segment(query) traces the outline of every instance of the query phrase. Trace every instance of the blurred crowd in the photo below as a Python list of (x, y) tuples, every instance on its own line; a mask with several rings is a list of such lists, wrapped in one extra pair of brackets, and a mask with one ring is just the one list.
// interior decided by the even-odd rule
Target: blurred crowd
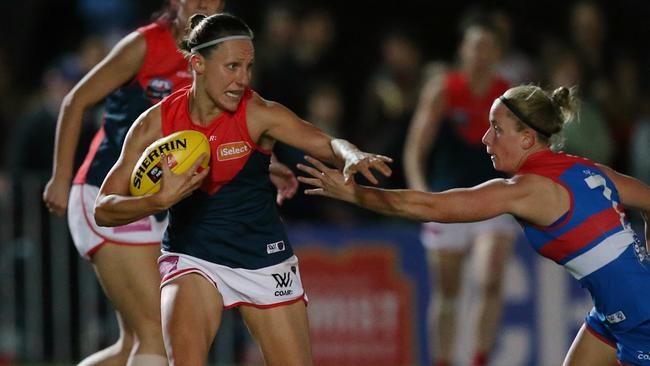
[[(344, 37), (337, 11), (326, 2), (317, 4), (297, 0), (258, 2), (264, 9), (244, 9), (248, 4), (232, 1), (229, 10), (255, 25), (256, 64), (254, 74), (254, 88), (267, 98), (278, 101), (330, 134), (348, 139), (364, 150), (394, 157), (394, 176), (381, 182), (384, 187), (405, 187), (402, 156), (407, 132), (421, 89), (430, 76), (442, 67), (453, 68), (458, 59), (456, 51), (432, 52), (437, 44), (423, 44), (421, 33), (428, 31), (410, 24), (363, 25), (359, 31), (368, 33), (365, 46), (371, 56), (354, 61), (347, 51), (356, 38)], [(638, 34), (639, 42), (615, 38), (606, 11), (597, 1), (562, 2), (567, 21), (559, 35), (556, 29), (536, 29), (535, 45), (528, 39), (521, 39), (520, 34), (530, 34), (515, 28), (523, 23), (511, 9), (468, 6), (456, 19), (444, 19), (451, 24), (461, 24), (463, 17), (480, 12), (496, 27), (500, 36), (500, 60), (497, 68), (500, 75), (512, 84), (531, 83), (550, 88), (578, 85), (582, 102), (579, 118), (567, 128), (563, 150), (588, 157), (650, 183), (650, 61), (640, 42), (650, 34)], [(78, 80), (104, 56), (115, 40), (136, 25), (145, 23), (148, 19), (138, 17), (130, 1), (105, 1), (77, 0), (77, 8), (87, 35), (73, 50), (49, 60), (36, 86), (25, 90), (14, 87), (16, 62), (10, 62), (10, 50), (0, 46), (0, 142), (4, 149), (0, 163), (0, 173), (18, 183), (22, 174), (38, 174), (49, 178), (56, 120), (61, 100)], [(281, 208), (288, 221), (323, 220), (340, 223), (377, 219), (373, 214), (337, 202), (301, 195)], [(84, 155), (93, 133), (101, 123), (101, 104), (88, 116), (77, 156)], [(276, 149), (279, 159), (291, 166), (302, 161), (302, 153), (280, 144)], [(448, 33), (437, 37), (459, 41), (460, 29), (448, 26)], [(253, 12), (259, 18), (251, 21), (245, 17)], [(429, 14), (432, 23), (437, 18)]]

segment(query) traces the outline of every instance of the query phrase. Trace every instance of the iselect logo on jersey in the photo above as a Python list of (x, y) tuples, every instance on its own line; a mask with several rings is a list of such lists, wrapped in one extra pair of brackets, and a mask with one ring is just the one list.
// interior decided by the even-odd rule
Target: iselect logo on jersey
[(234, 142), (222, 144), (218, 146), (217, 151), (217, 157), (218, 161), (223, 161), (237, 159), (245, 156), (250, 153), (251, 149), (248, 143), (244, 141), (237, 141), (239, 142)]

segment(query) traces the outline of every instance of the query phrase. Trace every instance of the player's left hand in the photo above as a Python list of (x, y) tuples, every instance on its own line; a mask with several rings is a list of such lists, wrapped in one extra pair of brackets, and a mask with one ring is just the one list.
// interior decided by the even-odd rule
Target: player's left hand
[(378, 181), (371, 172), (370, 169), (375, 169), (388, 178), (393, 173), (387, 163), (392, 163), (393, 159), (382, 155), (368, 153), (360, 151), (356, 153), (354, 158), (347, 161), (343, 171), (343, 176), (347, 185), (352, 181), (353, 174), (360, 173), (373, 184), (378, 184)]
[(269, 167), (270, 179), (274, 186), (275, 186), (277, 190), (276, 203), (281, 206), (284, 201), (292, 198), (296, 194), (299, 184), (293, 172), (286, 165), (276, 161), (272, 161)]

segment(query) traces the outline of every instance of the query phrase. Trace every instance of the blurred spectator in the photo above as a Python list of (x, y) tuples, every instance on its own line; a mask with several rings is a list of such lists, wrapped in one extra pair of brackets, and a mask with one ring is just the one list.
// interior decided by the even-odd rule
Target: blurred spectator
[(632, 139), (630, 155), (631, 167), (631, 174), (648, 184), (650, 184), (650, 96), (645, 95), (642, 105), (642, 114), (635, 127)]
[(294, 38), (298, 27), (294, 8), (286, 2), (270, 2), (266, 10), (261, 32), (257, 32), (261, 36), (256, 41), (256, 59), (258, 65), (254, 74), (254, 88), (270, 99), (275, 100), (293, 110), (299, 115), (304, 111), (304, 103), (305, 85), (297, 73), (298, 65), (293, 53)]
[(266, 14), (260, 43), (260, 49), (256, 56), (259, 66), (256, 72), (255, 81), (256, 89), (270, 98), (278, 101), (294, 111), (301, 116), (306, 113), (306, 99), (312, 84), (321, 79), (327, 77), (336, 80), (337, 76), (337, 57), (333, 48), (336, 32), (336, 24), (328, 8), (310, 6), (300, 10), (295, 6), (291, 6), (287, 3), (279, 2), (270, 5)]
[[(0, 129), (3, 131), (9, 131), (14, 125), (11, 119), (20, 114), (23, 101), (17, 90), (12, 87), (12, 80), (11, 71), (7, 63), (6, 54), (4, 49), (0, 44)], [(8, 133), (2, 133), (0, 136), (0, 146), (6, 146), (10, 142)], [(6, 168), (10, 158), (0, 159), (0, 172)]]
[[(588, 96), (584, 96), (576, 118), (563, 128), (563, 134), (565, 139), (563, 150), (569, 153), (586, 157), (605, 165), (611, 165), (614, 157), (615, 147), (606, 119), (598, 105)], [(547, 66), (549, 83), (552, 89), (562, 86), (570, 87), (577, 85), (581, 79), (581, 69), (576, 55), (568, 49), (559, 52), (550, 62), (553, 64)]]
[(496, 67), (497, 73), (512, 85), (517, 85), (531, 82), (536, 79), (537, 72), (535, 66), (528, 56), (516, 47), (514, 38), (515, 34), (513, 21), (509, 12), (502, 8), (498, 8), (490, 11), (490, 17), (500, 36), (502, 52), (500, 60)]
[(422, 65), (421, 50), (411, 35), (398, 29), (404, 29), (404, 27), (396, 27), (383, 36), (381, 43), (381, 59), (365, 88), (365, 95), (361, 105), (360, 116), (354, 129), (352, 141), (362, 149), (391, 157), (395, 160), (391, 166), (393, 173), (390, 178), (380, 178), (381, 184), (386, 187), (397, 188), (406, 186), (402, 166), (402, 153), (409, 122), (414, 111), (420, 84)]
[[(352, 225), (368, 217), (368, 212), (339, 201), (331, 200), (320, 200), (304, 195), (303, 191), (299, 190), (295, 197), (290, 200), (285, 201), (280, 210), (282, 214), (286, 219), (298, 221), (316, 221)], [(341, 136), (341, 128), (346, 124), (342, 94), (336, 84), (323, 80), (312, 83), (312, 88), (307, 96), (307, 111), (305, 119), (332, 136)], [(296, 149), (290, 149), (284, 144), (280, 153), (280, 160), (288, 166), (295, 167), (297, 163), (307, 164), (303, 157), (305, 153)], [(297, 175), (305, 175), (300, 171), (296, 171)]]
[(571, 9), (569, 22), (570, 38), (583, 71), (580, 83), (582, 94), (593, 99), (599, 103), (607, 99), (608, 95), (607, 63), (609, 50), (606, 46), (607, 36), (607, 25), (601, 7), (593, 0), (578, 0)]
[(636, 59), (629, 54), (625, 53), (614, 53), (609, 94), (603, 105), (604, 109), (606, 110), (612, 136), (616, 143), (617, 147), (613, 161), (613, 166), (618, 170), (622, 172), (629, 173), (629, 148), (631, 143), (634, 126), (639, 117), (642, 93), (640, 81), (641, 77), (638, 65)]
[(314, 7), (310, 6), (298, 14), (300, 20), (298, 26), (298, 32), (293, 49), (293, 54), (299, 67), (299, 72), (303, 75), (304, 79), (311, 83), (318, 79), (327, 77), (334, 81), (338, 80), (338, 75), (337, 62), (340, 56), (335, 51), (334, 46), (337, 34), (337, 26), (332, 14), (326, 7)]
[(107, 40), (107, 44), (113, 44), (131, 28), (134, 20), (134, 4), (138, 3), (127, 0), (77, 0), (79, 12), (84, 20), (86, 29), (93, 34), (98, 34)]
[[(64, 97), (71, 89), (84, 73), (79, 67), (79, 60), (73, 55), (67, 55), (50, 66), (44, 73), (42, 77), (42, 87), (40, 91), (34, 98), (31, 110), (17, 120), (6, 156), (9, 157), (8, 164), (10, 171), (16, 182), (20, 182), (19, 177), (25, 174), (32, 174), (44, 179), (50, 175), (52, 164), (52, 155), (43, 153), (54, 150), (54, 141), (52, 137), (55, 135), (56, 125), (59, 108)], [(81, 144), (88, 146), (96, 127), (96, 123), (84, 123), (81, 138)], [(80, 150), (75, 159), (75, 166), (79, 166), (83, 159), (85, 150)]]

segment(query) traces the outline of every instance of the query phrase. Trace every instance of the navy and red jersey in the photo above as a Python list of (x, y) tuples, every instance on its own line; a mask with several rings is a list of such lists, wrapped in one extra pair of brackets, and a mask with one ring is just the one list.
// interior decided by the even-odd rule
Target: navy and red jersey
[(591, 294), (598, 317), (606, 320), (613, 330), (625, 330), (650, 319), (650, 269), (647, 263), (647, 252), (634, 232), (622, 208), (617, 188), (604, 172), (588, 159), (546, 150), (531, 154), (516, 174), (534, 174), (549, 178), (566, 189), (571, 199), (570, 209), (552, 225), (544, 228), (521, 221), (527, 239), (538, 253), (565, 267)]
[(85, 160), (74, 180), (75, 185), (85, 183), (101, 187), (103, 180), (118, 158), (127, 133), (131, 125), (144, 111), (175, 91), (192, 83), (192, 78), (187, 61), (177, 49), (176, 44), (168, 24), (163, 22), (155, 22), (136, 30), (144, 37), (146, 44), (146, 51), (142, 66), (134, 78), (108, 96), (105, 102), (102, 128), (98, 131), (93, 140)]
[(209, 141), (211, 150), (210, 172), (200, 189), (171, 208), (168, 228), (163, 239), (162, 246), (165, 251), (187, 254), (204, 260), (234, 268), (258, 269), (279, 263), (294, 255), (275, 205), (276, 191), (269, 179), (270, 151), (262, 149), (250, 137), (247, 126), (246, 109), (253, 92), (247, 89), (236, 111), (232, 113), (224, 111), (206, 126), (198, 126), (191, 121), (189, 113), (189, 95), (191, 87), (176, 92), (161, 102), (162, 130), (165, 136), (180, 130), (194, 130), (203, 133)]
[(465, 75), (460, 72), (450, 72), (446, 74), (444, 84), (445, 104), (440, 128), (430, 161), (431, 181), (430, 188), (434, 191), (440, 191), (458, 187), (470, 187), (501, 175), (494, 170), (490, 159), (481, 140), (489, 126), (489, 112), (493, 101), (505, 92), (510, 87), (506, 81), (498, 77), (494, 79), (483, 95), (477, 95), (473, 92)]

